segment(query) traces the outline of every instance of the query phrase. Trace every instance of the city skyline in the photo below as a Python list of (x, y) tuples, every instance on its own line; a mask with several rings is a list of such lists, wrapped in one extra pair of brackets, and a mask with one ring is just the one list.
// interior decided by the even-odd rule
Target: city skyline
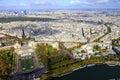
[(35, 1), (31, 0), (11, 0), (13, 1), (9, 0), (0, 0), (0, 10), (14, 10), (19, 9), (17, 10), (22, 9), (26, 9), (24, 10), (33, 9), (44, 9), (42, 10), (49, 9), (120, 9), (120, 1), (118, 0), (51, 0), (53, 1), (49, 0), (33, 0)]

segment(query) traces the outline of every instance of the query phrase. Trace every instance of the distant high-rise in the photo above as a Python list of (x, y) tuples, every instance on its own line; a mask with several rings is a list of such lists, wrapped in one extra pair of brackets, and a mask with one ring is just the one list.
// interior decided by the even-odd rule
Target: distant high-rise
[(27, 15), (27, 11), (25, 9), (24, 11), (24, 15)]

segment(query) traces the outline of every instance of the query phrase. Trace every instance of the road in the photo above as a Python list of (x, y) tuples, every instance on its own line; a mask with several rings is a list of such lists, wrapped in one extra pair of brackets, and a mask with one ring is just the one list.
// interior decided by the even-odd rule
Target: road
[(67, 54), (71, 54), (63, 44), (62, 42), (58, 42), (60, 47), (61, 47), (62, 52)]
[(32, 71), (27, 73), (28, 72), (24, 73), (17, 73), (12, 76), (12, 80), (34, 80), (34, 78), (36, 78), (40, 76), (42, 73), (43, 75), (44, 70), (40, 68), (38, 68)]
[[(65, 41), (60, 41), (58, 42), (67, 43), (86, 43), (88, 41), (83, 40), (85, 41), (73, 40), (75, 41), (69, 40), (63, 40)], [(42, 43), (53, 42), (57, 42), (59, 41), (51, 40), (40, 40), (40, 41), (37, 42), (40, 43), (38, 42)]]
[(8, 49), (14, 47), (14, 45), (12, 45), (8, 46), (0, 47), (0, 50), (3, 50)]

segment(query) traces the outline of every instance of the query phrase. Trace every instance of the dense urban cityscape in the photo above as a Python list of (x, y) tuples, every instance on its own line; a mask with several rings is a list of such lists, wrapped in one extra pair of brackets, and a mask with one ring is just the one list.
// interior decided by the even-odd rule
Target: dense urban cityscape
[[(47, 79), (52, 77), (56, 77), (60, 76), (65, 75), (75, 70), (77, 70), (84, 67), (87, 67), (99, 64), (108, 64), (109, 66), (114, 65), (120, 65), (119, 61), (120, 57), (120, 26), (119, 28), (120, 22), (120, 11), (118, 10), (84, 10), (60, 10), (54, 11), (56, 10), (50, 11), (27, 11), (23, 10), (25, 11), (1, 11), (0, 14), (0, 47), (1, 63), (0, 67), (1, 73), (1, 78), (2, 80), (7, 79), (7, 80), (11, 79), (16, 80), (29, 80), (38, 79), (42, 80)], [(3, 69), (3, 66), (7, 66), (5, 67)]]
[(51, 0), (0, 0), (0, 80), (120, 80), (120, 0)]

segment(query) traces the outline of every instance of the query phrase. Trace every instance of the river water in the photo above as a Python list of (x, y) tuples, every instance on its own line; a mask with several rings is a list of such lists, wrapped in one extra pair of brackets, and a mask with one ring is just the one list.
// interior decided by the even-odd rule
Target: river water
[(75, 71), (72, 73), (61, 77), (52, 79), (53, 80), (108, 80), (114, 78), (120, 78), (120, 66), (115, 66), (101, 65), (98, 65), (94, 66), (85, 68)]

